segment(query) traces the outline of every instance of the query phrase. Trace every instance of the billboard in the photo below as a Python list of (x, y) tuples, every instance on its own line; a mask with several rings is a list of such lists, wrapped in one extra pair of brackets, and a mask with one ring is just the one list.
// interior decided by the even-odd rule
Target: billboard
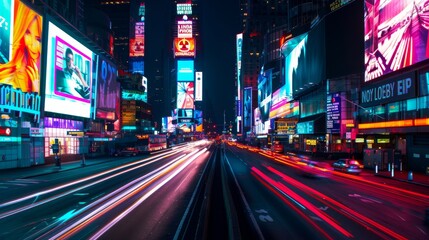
[(334, 94), (329, 94), (327, 95), (326, 112), (326, 128), (328, 133), (340, 133), (341, 121), (341, 97), (340, 93), (332, 93)]
[(41, 16), (21, 2), (17, 0), (1, 0), (2, 4), (0, 8), (0, 84), (6, 84), (10, 85), (15, 89), (19, 89), (23, 92), (27, 92), (40, 93), (40, 67), (41, 69), (42, 31), (43, 21)]
[(177, 81), (194, 81), (195, 74), (194, 73), (194, 60), (178, 60), (177, 63)]
[(260, 113), (260, 118), (262, 122), (264, 122), (268, 120), (269, 116), (269, 112), (271, 107), (272, 101), (271, 102), (272, 94), (272, 73), (271, 68), (270, 70), (266, 70), (266, 71), (259, 75), (258, 84), (258, 98)]
[(195, 101), (202, 101), (203, 99), (203, 73), (201, 72), (196, 72), (195, 89)]
[(243, 126), (246, 127), (251, 127), (252, 125), (252, 109), (253, 111), (252, 102), (252, 87), (248, 87), (243, 89), (243, 100), (244, 98), (243, 107)]
[(180, 109), (193, 109), (194, 107), (194, 83), (192, 82), (178, 82), (177, 85), (177, 108)]
[(174, 119), (170, 116), (166, 117), (162, 117), (162, 128), (161, 132), (166, 133), (166, 132), (171, 133), (173, 133), (175, 130), (175, 126), (172, 122), (173, 120)]
[(142, 75), (144, 75), (144, 62), (143, 58), (130, 58), (129, 61), (130, 69), (132, 73), (138, 73)]
[(195, 130), (197, 132), (202, 132), (203, 130), (203, 112), (200, 110), (195, 110), (194, 113), (194, 122), (196, 127)]
[(241, 64), (242, 54), (242, 50), (243, 34), (241, 33), (236, 35), (236, 51), (237, 57), (236, 61), (237, 67), (237, 96), (239, 101), (241, 98), (241, 77), (240, 79), (241, 73)]
[(367, 82), (384, 75), (412, 65), (422, 61), (428, 59), (428, 22), (424, 16), (427, 14), (427, 10), (428, 0), (399, 0), (395, 1), (365, 1), (364, 22), (364, 36), (365, 46), (364, 53), (365, 75), (365, 82)]
[(178, 32), (177, 37), (180, 38), (192, 38), (192, 21), (190, 20), (184, 21), (186, 20), (179, 20), (177, 23)]
[(129, 52), (129, 57), (143, 57), (145, 52), (145, 13), (145, 6), (144, 1), (134, 0), (130, 2), (130, 29)]
[(117, 80), (117, 69), (115, 65), (110, 61), (102, 56), (98, 56), (97, 73), (97, 98), (96, 96), (97, 101), (95, 102), (96, 116), (97, 118), (101, 119), (116, 120), (119, 116), (116, 112), (117, 106), (120, 100), (120, 86)]
[(195, 53), (196, 48), (195, 47), (195, 39), (193, 38), (175, 38), (174, 43), (174, 56), (177, 57), (195, 57), (196, 54)]
[(45, 101), (45, 111), (50, 112), (90, 118), (91, 97), (92, 75), (93, 52), (78, 41), (62, 30), (53, 23), (49, 21), (48, 28), (46, 72)]
[(192, 4), (190, 3), (178, 3), (176, 6), (176, 11), (177, 15), (191, 15), (192, 13)]

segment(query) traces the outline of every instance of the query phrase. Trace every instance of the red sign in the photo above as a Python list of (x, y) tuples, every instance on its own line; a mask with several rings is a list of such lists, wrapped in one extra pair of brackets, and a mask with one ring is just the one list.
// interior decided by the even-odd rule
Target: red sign
[(10, 128), (6, 128), (0, 127), (0, 135), (4, 135), (9, 136), (11, 135), (11, 130)]
[(194, 38), (175, 38), (174, 42), (174, 46), (175, 56), (178, 57), (195, 57), (195, 42)]

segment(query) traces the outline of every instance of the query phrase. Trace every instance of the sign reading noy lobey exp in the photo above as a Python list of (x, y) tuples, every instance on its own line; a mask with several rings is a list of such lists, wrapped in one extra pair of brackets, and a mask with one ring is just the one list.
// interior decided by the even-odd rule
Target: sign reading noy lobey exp
[(361, 105), (365, 107), (368, 106), (372, 106), (380, 104), (399, 101), (414, 97), (416, 94), (416, 90), (415, 79), (410, 77), (402, 77), (400, 78), (390, 79), (374, 84), (368, 86), (362, 87), (361, 98)]

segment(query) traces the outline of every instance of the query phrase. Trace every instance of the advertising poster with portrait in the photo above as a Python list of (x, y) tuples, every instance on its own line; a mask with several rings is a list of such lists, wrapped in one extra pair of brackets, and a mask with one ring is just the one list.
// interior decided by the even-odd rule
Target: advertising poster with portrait
[(40, 93), (40, 74), (41, 48), (43, 20), (41, 16), (29, 7), (17, 0), (0, 0), (1, 5), (0, 10), (0, 84), (6, 84), (10, 85), (14, 88), (19, 89), (23, 92), (27, 92)]
[(194, 107), (194, 82), (177, 82), (177, 108), (182, 109), (193, 109)]
[(93, 52), (61, 29), (53, 23), (49, 21), (48, 28), (48, 36), (46, 70), (45, 105), (45, 111), (58, 113), (81, 117), (90, 118), (92, 75), (92, 70)]

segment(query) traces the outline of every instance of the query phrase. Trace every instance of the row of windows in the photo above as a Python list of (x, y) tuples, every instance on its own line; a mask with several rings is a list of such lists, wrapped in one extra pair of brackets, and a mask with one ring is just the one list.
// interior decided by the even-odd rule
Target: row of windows
[(417, 98), (411, 99), (403, 101), (396, 102), (383, 105), (380, 105), (363, 109), (359, 109), (359, 122), (362, 123), (374, 122), (387, 121), (399, 120), (421, 118), (429, 118), (429, 96), (425, 96)]

